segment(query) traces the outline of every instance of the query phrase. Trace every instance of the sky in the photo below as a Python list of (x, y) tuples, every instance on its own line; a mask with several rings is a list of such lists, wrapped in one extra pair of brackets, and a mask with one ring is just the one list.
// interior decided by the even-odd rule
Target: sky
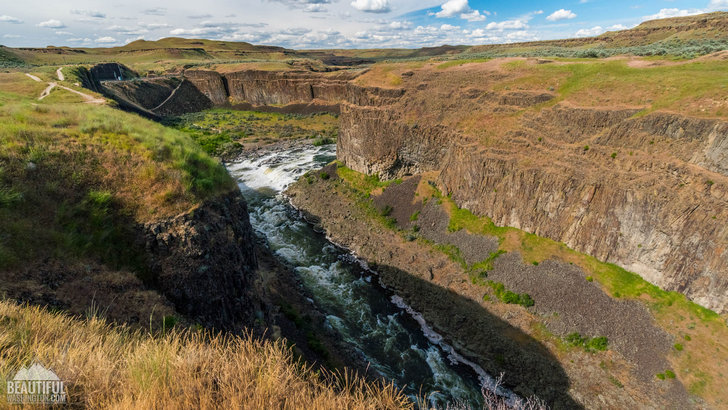
[(238, 41), (300, 49), (325, 48), (411, 48), (449, 44), (471, 45), (566, 38), (597, 35), (607, 31), (630, 28), (645, 20), (702, 13), (728, 9), (728, 0), (660, 0), (647, 2), (636, 0), (552, 0), (548, 1), (434, 0), (130, 0), (123, 1), (69, 0), (52, 2), (47, 0), (2, 1), (0, 8), (0, 44), (13, 47), (43, 47), (48, 46), (103, 47), (120, 46), (138, 39), (155, 40), (166, 37), (180, 37)]

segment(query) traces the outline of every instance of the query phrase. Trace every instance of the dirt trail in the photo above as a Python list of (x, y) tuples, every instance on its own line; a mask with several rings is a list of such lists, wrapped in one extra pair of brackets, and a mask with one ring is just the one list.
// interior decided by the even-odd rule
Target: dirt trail
[[(58, 87), (80, 96), (83, 98), (85, 103), (94, 104), (103, 104), (107, 101), (102, 98), (98, 98), (93, 96), (65, 86), (59, 85), (55, 82), (48, 82), (48, 87), (43, 90), (38, 99), (39, 100), (43, 99), (49, 95), (53, 88)], [(65, 77), (62, 72), (63, 67), (59, 67), (56, 72), (57, 77), (60, 81), (64, 81)], [(26, 77), (27, 76), (37, 82), (42, 82), (42, 80), (38, 77), (29, 73), (26, 73)]]
[(59, 88), (61, 88), (78, 95), (82, 97), (85, 101), (85, 103), (96, 104), (102, 104), (106, 102), (106, 100), (102, 98), (97, 98), (91, 95), (75, 90), (65, 86), (59, 85)]
[(47, 88), (43, 90), (41, 94), (38, 99), (39, 100), (41, 100), (48, 96), (53, 88), (57, 86), (57, 83), (53, 82), (50, 82)]

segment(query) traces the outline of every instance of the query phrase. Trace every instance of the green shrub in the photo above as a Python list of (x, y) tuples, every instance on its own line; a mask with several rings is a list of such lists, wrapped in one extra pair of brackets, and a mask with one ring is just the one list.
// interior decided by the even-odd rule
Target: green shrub
[(410, 221), (417, 221), (420, 213), (420, 211), (415, 211), (410, 217)]
[(0, 187), (0, 208), (9, 207), (18, 202), (22, 201), (22, 194), (16, 191), (11, 188), (5, 187)]
[(587, 348), (590, 349), (599, 351), (603, 351), (607, 349), (608, 345), (608, 341), (607, 337), (603, 336), (599, 336), (601, 337), (596, 337), (588, 340), (587, 343)]
[(322, 180), (328, 180), (330, 177), (330, 175), (326, 172), (321, 172), (319, 175)]
[(574, 332), (569, 334), (568, 334), (565, 339), (568, 344), (572, 346), (577, 347), (585, 345), (585, 340), (578, 332)]
[(389, 205), (385, 205), (385, 206), (381, 211), (381, 216), (387, 217), (388, 216), (392, 214), (393, 208)]
[(658, 373), (656, 376), (657, 378), (661, 380), (665, 380), (665, 374), (663, 373)]
[(516, 293), (506, 289), (504, 284), (499, 282), (488, 281), (488, 285), (493, 289), (496, 297), (500, 300), (505, 303), (510, 304), (518, 304), (525, 307), (529, 307), (534, 306), (535, 302), (529, 295), (525, 293), (521, 294)]
[(607, 350), (608, 346), (608, 341), (607, 337), (603, 336), (591, 338), (586, 338), (577, 332), (569, 333), (565, 338), (566, 343), (574, 347), (582, 347), (588, 352), (602, 351)]
[(680, 351), (684, 350), (683, 349), (683, 345), (679, 343), (678, 343), (674, 344), (674, 346), (675, 350)]
[(327, 145), (335, 143), (336, 142), (332, 139), (327, 137), (322, 137), (320, 136), (314, 140), (313, 145), (318, 147), (319, 146)]
[(665, 373), (664, 372), (666, 378), (670, 379), (674, 379), (676, 376), (676, 375), (673, 371), (669, 370), (666, 370)]
[(174, 316), (172, 315), (167, 315), (163, 317), (163, 329), (167, 330), (171, 329), (178, 323), (178, 319)]

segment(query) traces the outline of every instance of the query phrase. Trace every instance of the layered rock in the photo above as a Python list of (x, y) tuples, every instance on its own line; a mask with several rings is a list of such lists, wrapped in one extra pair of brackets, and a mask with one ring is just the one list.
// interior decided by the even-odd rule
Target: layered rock
[[(428, 171), (440, 171), (438, 183), (460, 206), (493, 219), (497, 225), (512, 226), (565, 243), (574, 249), (617, 264), (666, 289), (680, 291), (702, 305), (721, 312), (728, 311), (728, 227), (724, 222), (728, 216), (728, 122), (715, 119), (699, 119), (662, 111), (636, 117), (637, 108), (580, 107), (564, 103), (518, 115), (519, 108), (548, 101), (548, 95), (508, 92), (499, 94), (480, 88), (480, 84), (499, 80), (503, 75), (461, 72), (453, 72), (453, 88), (421, 86), (442, 80), (442, 74), (416, 73), (406, 78), (402, 88), (390, 90), (384, 99), (372, 88), (353, 86), (343, 107), (337, 156), (348, 166), (360, 172), (377, 173), (387, 178)], [(489, 123), (504, 129), (479, 129), (469, 124), (478, 117), (490, 118)]]

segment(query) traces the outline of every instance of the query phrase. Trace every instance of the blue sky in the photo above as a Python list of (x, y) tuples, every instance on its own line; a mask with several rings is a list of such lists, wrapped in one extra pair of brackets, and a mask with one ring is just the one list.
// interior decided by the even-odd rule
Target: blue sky
[(632, 0), (566, 0), (509, 2), (484, 0), (197, 0), (133, 0), (102, 2), (95, 0), (69, 0), (61, 2), (43, 0), (5, 1), (0, 6), (0, 44), (11, 46), (62, 46), (105, 47), (122, 45), (140, 38), (152, 40), (171, 36), (239, 41), (296, 48), (329, 48), (416, 47), (446, 44), (482, 44), (551, 39), (596, 35), (606, 31), (630, 28), (648, 19), (687, 15), (728, 9), (728, 0), (662, 0), (647, 2)]

